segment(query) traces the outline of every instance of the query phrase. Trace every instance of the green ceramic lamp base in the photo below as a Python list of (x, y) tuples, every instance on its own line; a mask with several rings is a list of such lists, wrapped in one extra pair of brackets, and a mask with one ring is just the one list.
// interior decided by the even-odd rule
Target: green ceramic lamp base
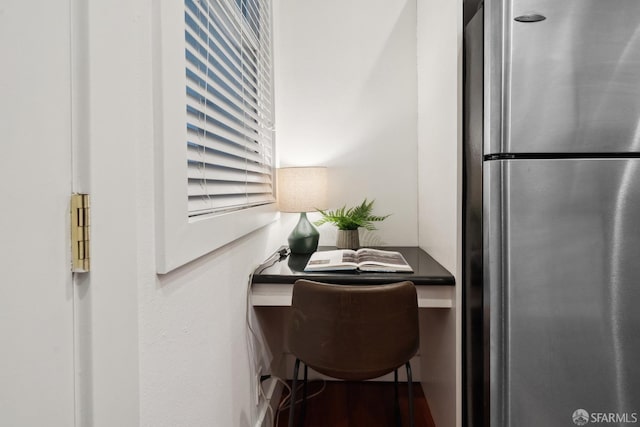
[(308, 220), (305, 212), (301, 212), (299, 221), (294, 229), (288, 237), (288, 242), (291, 253), (298, 254), (309, 254), (314, 252), (317, 250), (319, 238), (319, 232)]

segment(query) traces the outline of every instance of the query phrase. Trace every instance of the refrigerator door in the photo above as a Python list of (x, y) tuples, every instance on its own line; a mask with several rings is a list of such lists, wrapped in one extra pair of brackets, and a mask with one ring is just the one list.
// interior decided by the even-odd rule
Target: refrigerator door
[(609, 425), (623, 425), (640, 419), (640, 332), (640, 200), (640, 159), (617, 159), (497, 160), (485, 163), (485, 270), (492, 308), (491, 319), (491, 427), (567, 427), (584, 409), (592, 417), (613, 413), (617, 423), (608, 415)]
[[(511, 0), (497, 1), (487, 0), (502, 6), (492, 6), (497, 12), (488, 17), (494, 21), (489, 38), (495, 63), (487, 75), (489, 87), (502, 87), (502, 93), (493, 99), (491, 108), (502, 121), (484, 154), (507, 153), (569, 153), (640, 152), (640, 0)], [(515, 18), (528, 17), (537, 14), (547, 18), (536, 22), (518, 22)], [(502, 25), (495, 25), (499, 18)]]

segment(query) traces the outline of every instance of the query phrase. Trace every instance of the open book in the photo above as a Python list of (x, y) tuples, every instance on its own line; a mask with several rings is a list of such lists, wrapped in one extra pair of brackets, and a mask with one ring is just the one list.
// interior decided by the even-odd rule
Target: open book
[(327, 271), (350, 270), (356, 270), (372, 272), (414, 272), (400, 252), (388, 251), (367, 248), (363, 248), (356, 251), (347, 249), (343, 250), (338, 250), (314, 252), (311, 256), (304, 270), (308, 272), (313, 271)]

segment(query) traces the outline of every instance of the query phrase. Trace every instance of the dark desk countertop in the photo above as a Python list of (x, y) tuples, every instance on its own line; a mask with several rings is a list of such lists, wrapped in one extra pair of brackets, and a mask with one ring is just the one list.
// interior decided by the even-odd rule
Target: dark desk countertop
[[(413, 273), (383, 273), (343, 271), (333, 272), (303, 272), (310, 255), (290, 255), (281, 259), (277, 257), (267, 261), (256, 269), (252, 277), (252, 283), (292, 284), (297, 280), (301, 278), (335, 284), (360, 284), (365, 285), (389, 283), (407, 280), (413, 281), (415, 285), (455, 286), (455, 280), (451, 273), (447, 270), (422, 249), (417, 247), (376, 247), (378, 249), (401, 252), (414, 271)], [(317, 250), (333, 250), (337, 248), (324, 246)]]

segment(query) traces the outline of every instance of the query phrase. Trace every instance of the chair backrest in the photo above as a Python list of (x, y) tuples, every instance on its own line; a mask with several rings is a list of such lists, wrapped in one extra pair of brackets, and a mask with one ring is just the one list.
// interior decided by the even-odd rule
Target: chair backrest
[(361, 380), (379, 377), (406, 363), (417, 352), (419, 341), (417, 295), (413, 283), (408, 281), (383, 285), (370, 285), (362, 286), (325, 284), (306, 280), (297, 280), (293, 289), (292, 312), (288, 338), (289, 348), (294, 355), (316, 371), (335, 378), (350, 380)]

